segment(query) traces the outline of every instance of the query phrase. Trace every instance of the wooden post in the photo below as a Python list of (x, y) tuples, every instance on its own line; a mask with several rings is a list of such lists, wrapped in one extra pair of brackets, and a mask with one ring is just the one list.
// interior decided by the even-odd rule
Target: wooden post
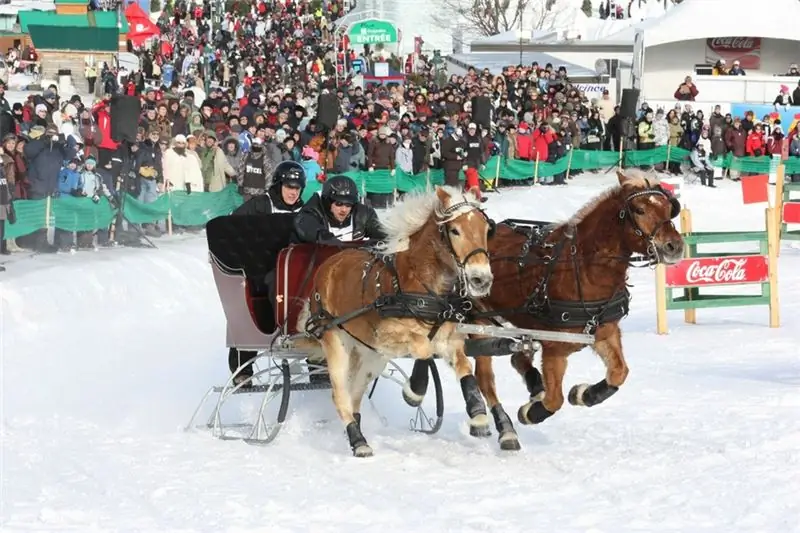
[[(690, 209), (686, 208), (681, 211), (680, 220), (681, 233), (684, 235), (691, 234), (693, 230), (692, 227), (692, 218)], [(696, 309), (684, 309), (684, 319), (685, 323), (696, 324)], [(691, 246), (685, 246), (684, 257), (688, 258), (691, 257)], [(686, 292), (690, 300), (691, 298), (691, 289)]]
[(773, 212), (775, 208), (767, 208), (765, 211), (765, 219), (767, 230), (770, 298), (769, 308), (770, 310), (770, 328), (776, 328), (780, 327), (780, 316), (778, 286), (778, 250), (780, 246), (780, 228), (778, 219)]
[(568, 180), (570, 177), (571, 165), (574, 152), (575, 148), (573, 146), (569, 154), (567, 167), (566, 171), (565, 180)]
[(780, 255), (780, 244), (783, 221), (783, 205), (785, 170), (785, 165), (782, 163), (777, 167), (775, 194), (775, 198), (773, 205), (775, 211), (774, 216), (776, 220), (777, 234), (777, 248), (776, 252), (779, 257)]
[(671, 143), (670, 145), (668, 141), (667, 147), (666, 162), (666, 166), (665, 171), (669, 170), (670, 159), (671, 151)]
[(622, 169), (624, 165), (623, 166), (624, 160), (623, 162), (624, 154), (624, 139), (621, 139), (619, 150), (618, 168), (621, 170)]
[(534, 184), (537, 184), (539, 181), (538, 177), (539, 159), (539, 154), (537, 150), (537, 152), (534, 167)]
[(173, 225), (171, 209), (171, 189), (167, 189), (168, 201), (168, 206), (167, 227), (167, 231), (169, 236), (173, 236)]
[(501, 163), (503, 156), (498, 154), (497, 158), (497, 162), (495, 176), (494, 180), (493, 185), (492, 184), (493, 189), (497, 189), (499, 184), (499, 178)]
[(50, 223), (52, 204), (51, 206), (52, 201), (52, 197), (51, 196), (47, 196), (46, 201), (46, 212), (45, 216), (46, 218), (45, 223), (45, 227), (48, 231), (51, 228)]
[(660, 336), (668, 333), (667, 304), (667, 290), (671, 290), (666, 287), (666, 265), (659, 263), (656, 268), (656, 293), (657, 315), (657, 332)]
[(426, 192), (430, 193), (432, 190), (430, 175), (431, 174), (430, 169), (429, 167), (426, 171)]

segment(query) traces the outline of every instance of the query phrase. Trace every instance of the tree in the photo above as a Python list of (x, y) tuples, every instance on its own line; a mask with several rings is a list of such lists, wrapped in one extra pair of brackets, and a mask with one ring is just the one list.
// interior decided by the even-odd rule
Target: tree
[(446, 30), (451, 30), (454, 26), (461, 25), (468, 27), (466, 32), (486, 36), (491, 36), (511, 30), (518, 29), (531, 0), (437, 0), (439, 14), (433, 14), (432, 19), (436, 25)]
[(151, 0), (150, 7), (150, 11), (153, 13), (160, 11), (161, 11), (161, 0)]
[(588, 17), (592, 17), (593, 15), (593, 8), (591, 0), (583, 0), (583, 2), (581, 8), (584, 14)]

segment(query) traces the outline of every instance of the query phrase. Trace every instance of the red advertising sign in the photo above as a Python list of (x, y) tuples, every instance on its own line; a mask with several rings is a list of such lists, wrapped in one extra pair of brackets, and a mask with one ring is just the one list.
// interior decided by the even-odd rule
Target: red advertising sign
[(738, 60), (742, 69), (746, 70), (751, 69), (760, 69), (761, 49), (761, 38), (749, 37), (722, 37), (720, 38), (709, 38), (706, 42), (706, 62), (713, 64), (719, 59), (723, 59), (727, 62), (727, 67), (730, 68), (734, 61)]
[(789, 224), (800, 224), (800, 202), (788, 202), (783, 205), (783, 215), (782, 222)]
[(741, 256), (706, 258), (691, 258), (683, 260), (679, 263), (666, 268), (666, 283), (668, 287), (694, 287), (716, 285), (762, 283), (768, 281), (769, 275), (768, 257), (759, 255), (752, 256)]

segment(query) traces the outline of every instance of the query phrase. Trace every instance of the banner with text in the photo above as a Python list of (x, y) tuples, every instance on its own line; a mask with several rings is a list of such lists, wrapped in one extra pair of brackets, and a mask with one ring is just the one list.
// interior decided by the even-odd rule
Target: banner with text
[(710, 38), (706, 40), (706, 61), (711, 64), (715, 64), (720, 59), (725, 59), (727, 68), (731, 67), (734, 61), (738, 60), (742, 69), (759, 69), (761, 57), (761, 38), (749, 37), (724, 37), (722, 38)]

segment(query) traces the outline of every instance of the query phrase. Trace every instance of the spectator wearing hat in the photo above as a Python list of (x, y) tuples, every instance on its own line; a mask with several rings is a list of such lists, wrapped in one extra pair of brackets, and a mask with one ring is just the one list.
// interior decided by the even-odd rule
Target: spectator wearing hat
[(162, 158), (165, 186), (167, 191), (184, 190), (188, 193), (203, 191), (203, 178), (199, 159), (189, 151), (187, 137), (179, 134), (174, 137), (171, 148), (165, 151)]
[[(16, 250), (16, 246), (13, 240), (6, 240), (5, 235), (6, 225), (15, 223), (16, 219), (16, 214), (13, 206), (15, 182), (15, 168), (14, 159), (9, 153), (13, 154), (16, 141), (16, 137), (7, 135), (3, 140), (2, 150), (0, 152), (0, 254), (6, 255)], [(0, 271), (5, 270), (0, 265)]]
[(218, 146), (216, 133), (209, 129), (205, 134), (205, 141), (203, 146), (199, 147), (198, 152), (201, 162), (201, 167), (206, 192), (217, 192), (223, 190), (231, 178), (236, 177), (236, 169), (230, 165), (223, 150)]

